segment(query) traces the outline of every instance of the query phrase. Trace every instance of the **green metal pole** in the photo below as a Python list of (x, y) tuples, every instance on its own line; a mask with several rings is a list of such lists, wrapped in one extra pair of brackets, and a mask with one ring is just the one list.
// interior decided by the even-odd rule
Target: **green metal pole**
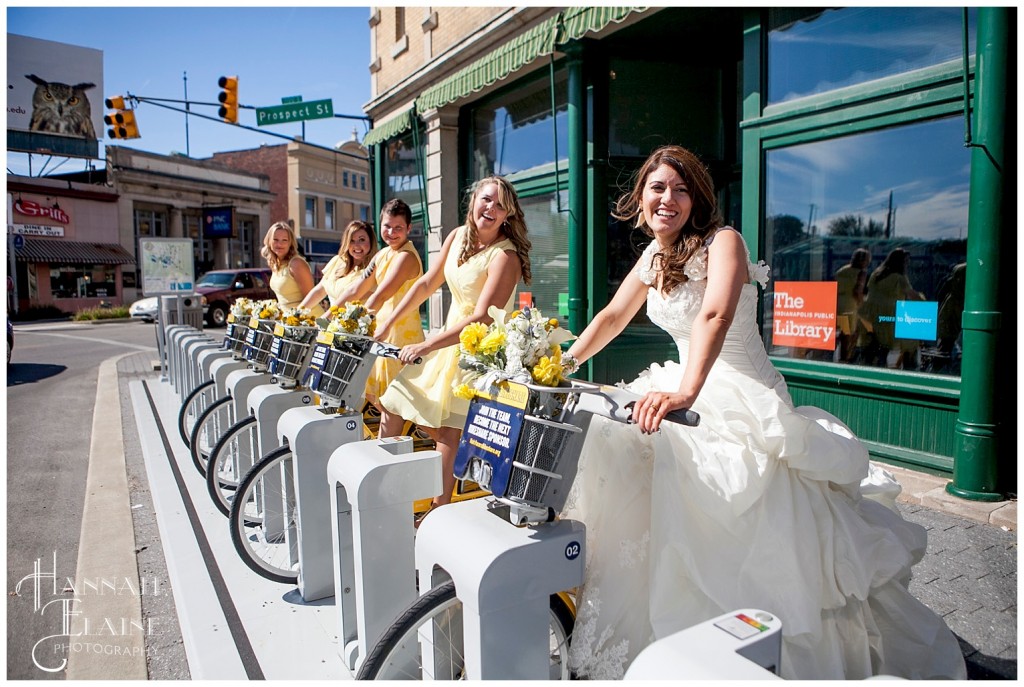
[(586, 276), (587, 272), (586, 201), (587, 196), (586, 181), (587, 168), (586, 151), (586, 87), (583, 70), (583, 46), (574, 42), (566, 46), (568, 78), (567, 110), (568, 130), (568, 234), (569, 263), (568, 282), (569, 330), (578, 334), (586, 326)]
[(999, 303), (1000, 257), (1004, 248), (1001, 238), (1004, 219), (1002, 215), (1006, 158), (1004, 131), (1005, 124), (1010, 10), (1006, 8), (978, 8), (978, 17), (975, 89), (975, 132), (971, 155), (970, 189), (965, 304), (962, 318), (963, 336), (962, 376), (959, 414), (956, 424), (953, 481), (946, 486), (949, 493), (969, 500), (986, 501), (1003, 501), (1003, 494), (997, 493), (999, 432), (995, 399), (1000, 369), (997, 347), (1002, 325), (1002, 314)]

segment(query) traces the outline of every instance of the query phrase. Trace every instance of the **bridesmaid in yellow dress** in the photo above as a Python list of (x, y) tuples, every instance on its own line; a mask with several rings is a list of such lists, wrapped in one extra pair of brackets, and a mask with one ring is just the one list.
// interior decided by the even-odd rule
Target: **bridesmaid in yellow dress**
[(472, 323), (491, 324), (487, 311), (490, 306), (511, 310), (517, 283), (522, 279), (527, 284), (531, 282), (530, 247), (525, 219), (514, 188), (505, 178), (494, 176), (478, 181), (472, 192), (464, 225), (451, 232), (444, 242), (439, 256), (427, 273), (414, 284), (389, 319), (379, 323), (378, 336), (386, 335), (392, 326), (408, 313), (417, 311), (420, 304), (446, 282), (453, 299), (444, 327), (421, 343), (404, 346), (399, 357), (406, 365), (419, 357), (424, 357), (422, 365), (405, 367), (381, 398), (381, 404), (390, 412), (412, 421), (430, 433), (442, 457), (443, 492), (433, 500), (433, 507), (449, 503), (455, 483), (453, 472), (455, 455), (468, 410), (468, 401), (452, 396), (453, 382), (458, 384), (465, 373), (458, 367), (459, 336), (464, 327)]
[[(390, 330), (382, 340), (399, 347), (422, 342), (424, 337), (418, 311), (413, 309), (401, 317), (393, 318), (395, 307), (423, 274), (421, 258), (409, 238), (413, 213), (408, 205), (400, 199), (392, 199), (385, 204), (381, 213), (381, 237), (386, 245), (376, 256), (363, 278), (348, 287), (339, 297), (339, 303), (365, 299), (366, 307), (375, 312), (378, 320), (391, 320)], [(380, 403), (380, 396), (399, 372), (402, 364), (397, 360), (380, 357), (375, 362), (367, 381), (365, 398), (381, 411), (380, 437), (400, 435), (403, 425), (402, 418), (389, 413)]]
[(342, 302), (339, 297), (352, 285), (361, 280), (363, 272), (377, 252), (377, 246), (370, 227), (367, 223), (356, 220), (349, 223), (344, 232), (340, 244), (338, 254), (331, 259), (324, 268), (322, 279), (303, 299), (301, 306), (307, 309), (327, 298), (331, 307)]
[[(270, 286), (277, 296), (278, 302), (282, 307), (298, 307), (305, 297), (313, 287), (313, 279), (312, 272), (306, 260), (299, 255), (297, 243), (294, 232), (287, 222), (276, 222), (269, 228), (264, 240), (261, 252), (272, 272)], [(322, 309), (316, 304), (311, 310), (316, 315), (322, 314)]]

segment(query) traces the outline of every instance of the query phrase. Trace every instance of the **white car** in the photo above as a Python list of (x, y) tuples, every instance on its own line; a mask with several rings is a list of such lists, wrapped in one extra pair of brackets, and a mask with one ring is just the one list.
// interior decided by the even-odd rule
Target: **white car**
[(155, 322), (158, 314), (159, 301), (158, 297), (146, 297), (135, 302), (129, 307), (129, 312), (132, 319), (140, 319), (145, 322)]

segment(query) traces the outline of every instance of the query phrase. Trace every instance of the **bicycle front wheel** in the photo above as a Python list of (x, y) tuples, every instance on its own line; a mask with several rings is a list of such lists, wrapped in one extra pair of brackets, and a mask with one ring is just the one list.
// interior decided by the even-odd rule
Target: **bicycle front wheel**
[[(392, 680), (465, 679), (462, 605), (456, 596), (454, 582), (449, 581), (430, 590), (421, 596), (394, 622), (373, 647), (359, 668), (356, 679)], [(560, 595), (552, 595), (550, 599), (549, 666), (550, 679), (569, 679), (568, 650), (575, 616)]]
[(232, 503), (229, 517), (231, 538), (237, 552), (248, 567), (266, 579), (287, 584), (296, 584), (298, 580), (297, 565), (296, 507), (293, 483), (293, 454), (288, 446), (272, 450), (262, 457), (246, 475), (240, 483)]
[(193, 427), (190, 435), (189, 448), (193, 463), (201, 475), (205, 477), (211, 451), (223, 433), (233, 424), (234, 406), (231, 396), (227, 395), (216, 400), (207, 407), (198, 418)]
[(259, 456), (257, 420), (253, 415), (240, 420), (228, 428), (210, 452), (206, 473), (207, 487), (212, 500), (219, 511), (226, 516), (230, 513), (231, 503), (242, 476), (249, 471)]
[(180, 409), (178, 419), (179, 434), (187, 447), (191, 448), (191, 436), (192, 430), (199, 417), (216, 399), (215, 395), (216, 391), (214, 381), (210, 380), (199, 385), (187, 396)]

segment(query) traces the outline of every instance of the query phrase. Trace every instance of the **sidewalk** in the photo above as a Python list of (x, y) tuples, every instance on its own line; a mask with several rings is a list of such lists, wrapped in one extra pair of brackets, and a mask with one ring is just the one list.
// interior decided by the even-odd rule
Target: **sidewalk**
[[(188, 573), (187, 590), (176, 588), (162, 600), (167, 605), (143, 610), (143, 614), (156, 614), (169, 631), (148, 647), (149, 679), (201, 679), (205, 677), (351, 678), (337, 654), (334, 599), (304, 604), (291, 587), (263, 582), (240, 564), (227, 539), (222, 515), (213, 516), (204, 485), (181, 452), (185, 450), (175, 428), (176, 395), (153, 368), (153, 354), (131, 354), (118, 361), (125, 450), (140, 567), (145, 563), (147, 575), (175, 582), (175, 577)], [(928, 529), (928, 553), (915, 568), (910, 590), (920, 600), (943, 617), (961, 642), (971, 679), (1016, 679), (1016, 568), (1017, 562), (1016, 501), (984, 504), (963, 501), (944, 493), (946, 479), (885, 465), (905, 487), (898, 505), (906, 518)], [(211, 583), (201, 556), (187, 563), (169, 539), (207, 540), (223, 579), (218, 594), (195, 593)], [(170, 474), (159, 476), (152, 472), (155, 457), (161, 459), (165, 470), (171, 457), (182, 465), (178, 485)], [(152, 393), (152, 402), (143, 403), (139, 388), (143, 381)], [(239, 656), (237, 636), (247, 639), (250, 649)], [(236, 618), (226, 618), (221, 609), (224, 598)], [(191, 521), (185, 512), (191, 508), (199, 511)]]

